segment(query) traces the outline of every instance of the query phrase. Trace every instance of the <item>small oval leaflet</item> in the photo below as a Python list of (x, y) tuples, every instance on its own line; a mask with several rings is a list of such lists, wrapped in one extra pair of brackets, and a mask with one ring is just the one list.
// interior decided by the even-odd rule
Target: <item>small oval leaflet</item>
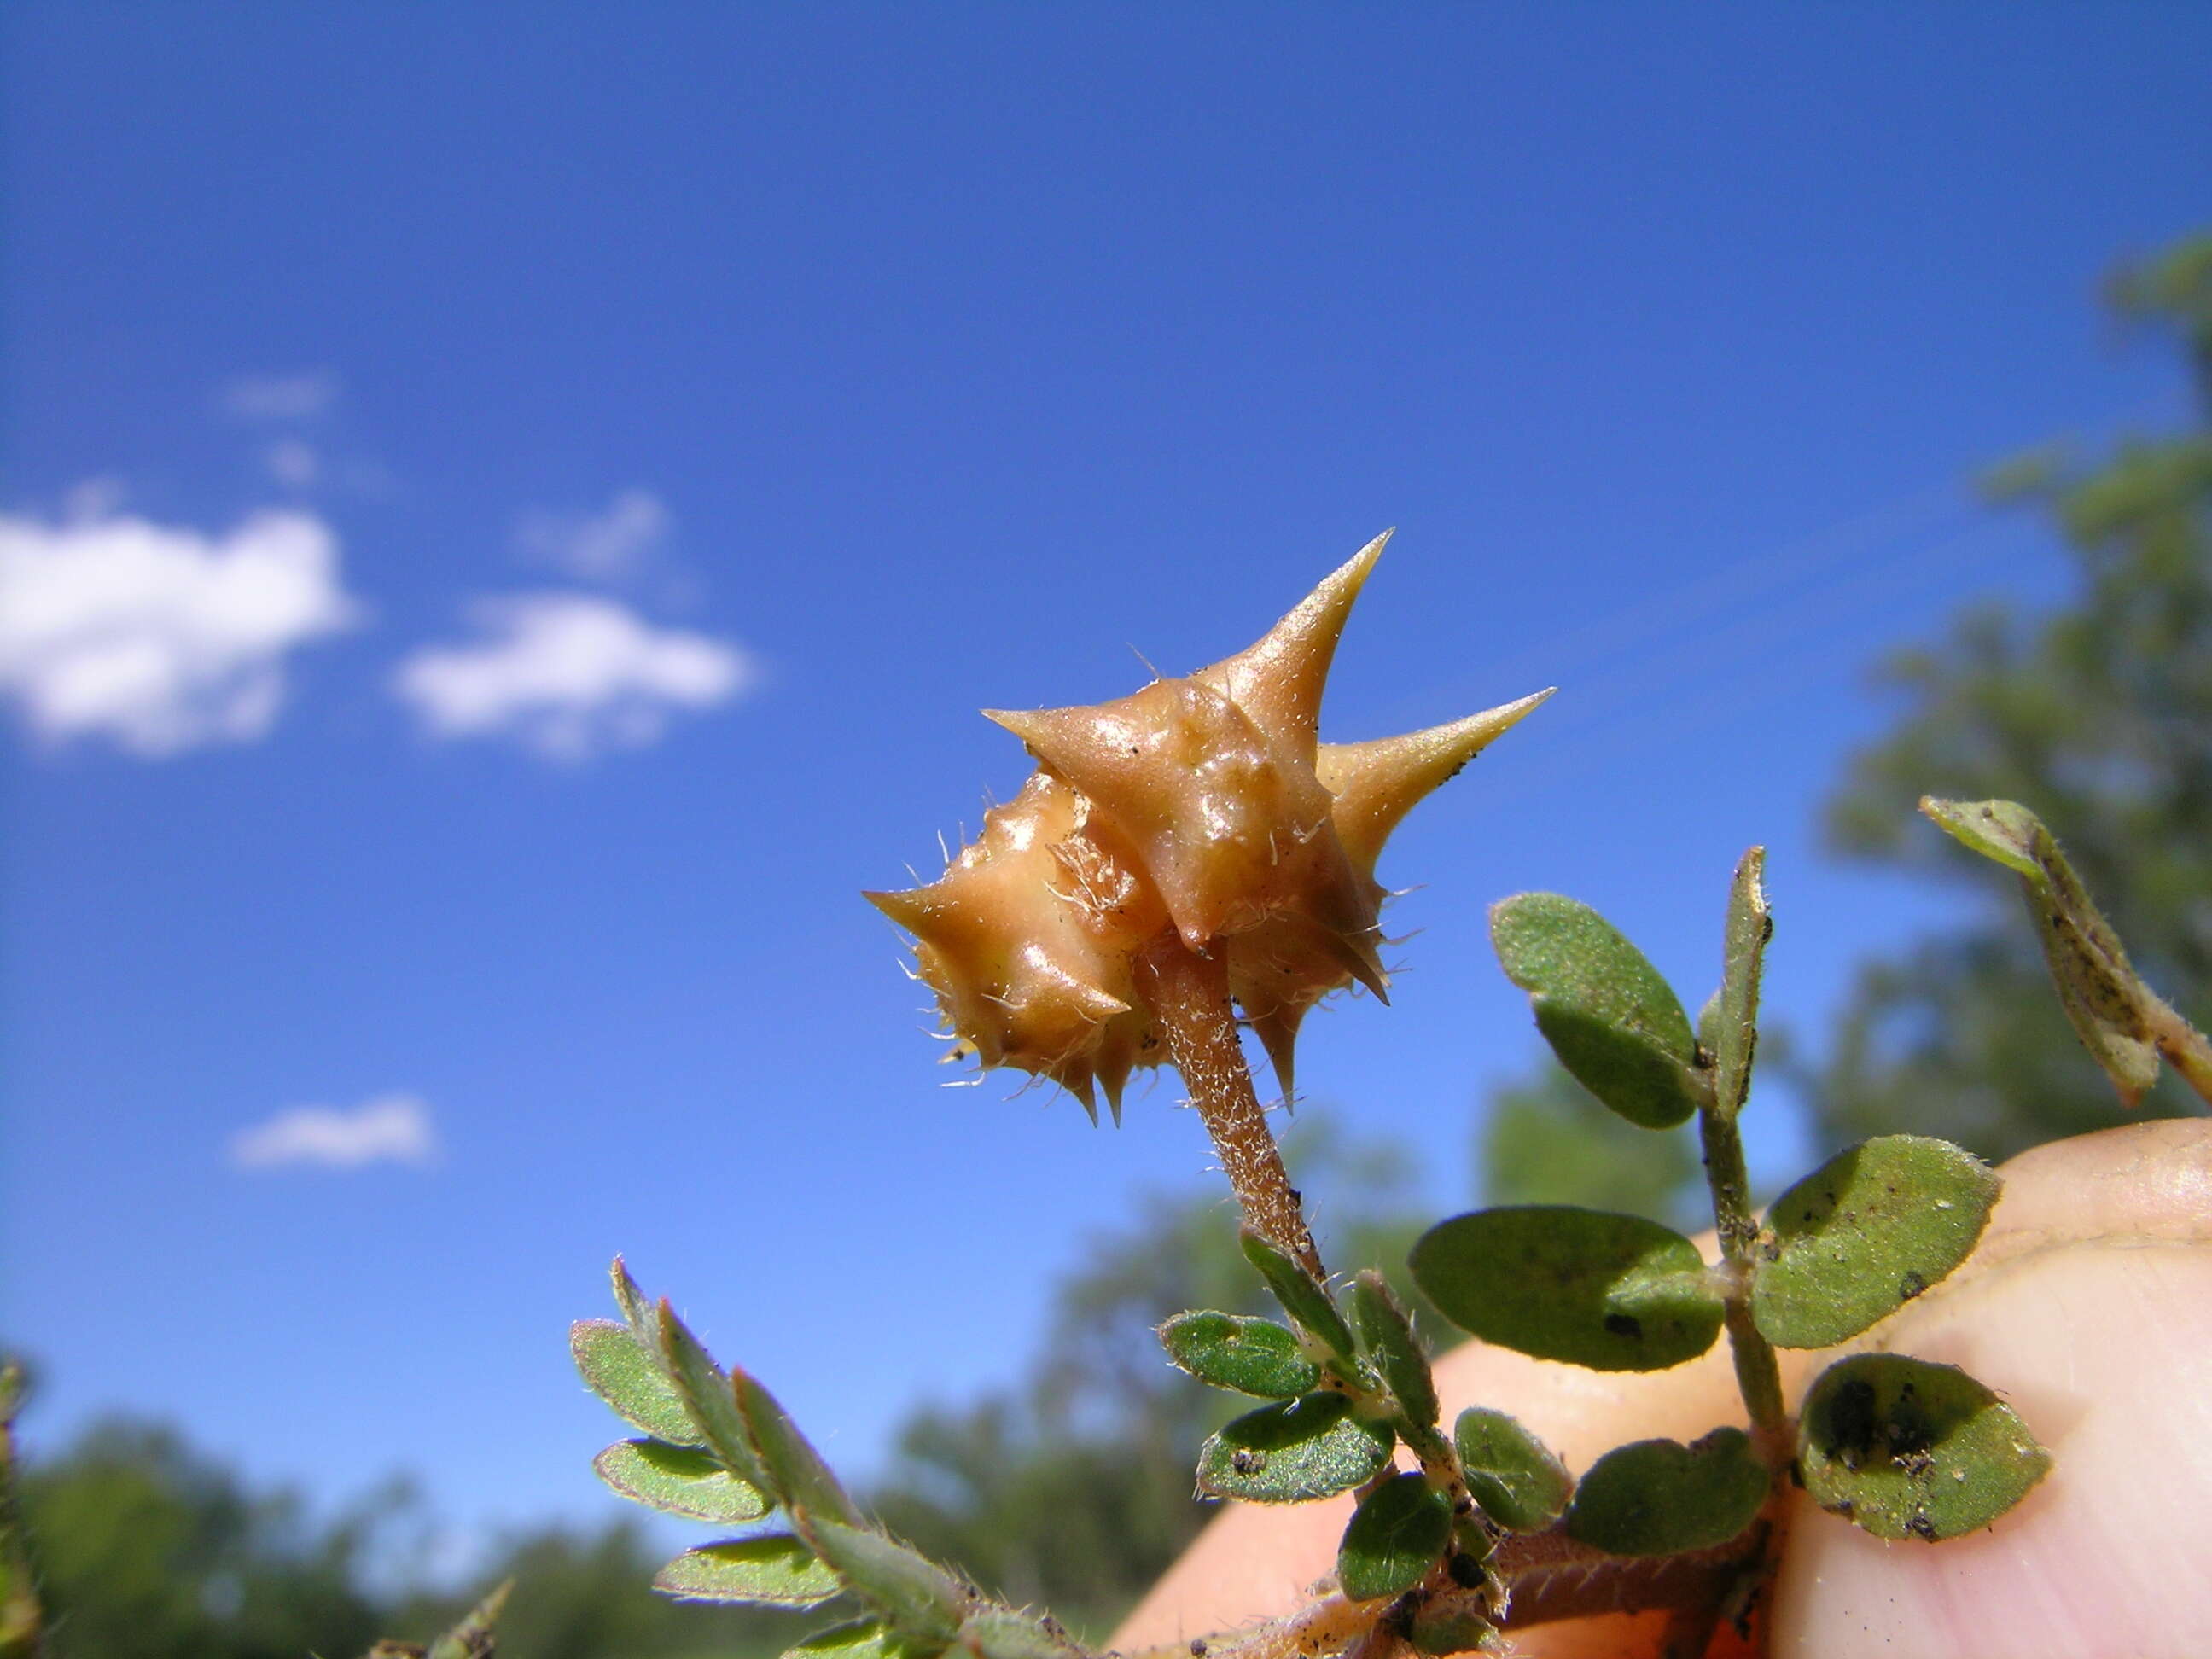
[(887, 1659), (901, 1651), (882, 1622), (875, 1618), (850, 1620), (815, 1632), (784, 1652), (780, 1659)]
[(1291, 1398), (1312, 1389), (1320, 1379), (1320, 1368), (1304, 1354), (1294, 1333), (1273, 1321), (1204, 1310), (1176, 1316), (1159, 1328), (1158, 1336), (1171, 1361), (1184, 1371), (1213, 1386), (1266, 1398)]
[(1086, 1659), (1083, 1650), (1048, 1620), (1028, 1614), (997, 1610), (987, 1610), (970, 1614), (963, 1623), (957, 1639), (958, 1646), (978, 1659)]
[(822, 1559), (847, 1587), (878, 1607), (902, 1637), (949, 1640), (957, 1629), (969, 1598), (967, 1589), (933, 1562), (878, 1532), (801, 1516), (799, 1524)]
[(1410, 1316), (1378, 1272), (1362, 1270), (1354, 1279), (1351, 1297), (1354, 1322), (1370, 1357), (1407, 1417), (1425, 1427), (1436, 1425), (1441, 1410), (1427, 1357)]
[(1530, 994), (1537, 1024), (1564, 1066), (1604, 1104), (1631, 1121), (1652, 1129), (1671, 1128), (1687, 1120), (1703, 1102), (1695, 1073), (1696, 1043), (1686, 1014), (1672, 988), (1638, 949), (1592, 908), (1557, 894), (1531, 893), (1501, 901), (1491, 909), (1492, 940), (1508, 978)]
[(1807, 1491), (1815, 1501), (1879, 1537), (1935, 1541), (1978, 1529), (2014, 1506), (2047, 1473), (2051, 1459), (2018, 1416), (1976, 1379), (1957, 1368), (1888, 1354), (1865, 1354), (1842, 1360), (1824, 1372), (1807, 1395), (1800, 1423), (1800, 1465)]
[(765, 1494), (726, 1471), (707, 1453), (694, 1447), (675, 1445), (652, 1439), (623, 1441), (606, 1448), (594, 1459), (593, 1468), (602, 1480), (617, 1493), (664, 1512), (725, 1525), (741, 1524), (760, 1519), (772, 1507)]
[(1418, 1240), (1409, 1259), (1415, 1281), (1440, 1312), (1471, 1334), (1528, 1354), (1603, 1370), (1651, 1370), (1668, 1368), (1706, 1352), (1718, 1335), (1723, 1316), (1723, 1301), (1707, 1282), (1705, 1263), (1690, 1240), (1644, 1218), (1559, 1206), (1526, 1206), (1480, 1211), (1442, 1222)]
[(1583, 1476), (1565, 1519), (1569, 1535), (1609, 1553), (1635, 1556), (1667, 1554), (1717, 1546), (1740, 1534), (1758, 1514), (1768, 1491), (1768, 1474), (1754, 1455), (1747, 1435), (1739, 1428), (1717, 1428), (1688, 1446), (1669, 1439), (1648, 1440), (1619, 1447), (1603, 1455)]
[(1338, 1558), (1338, 1580), (1346, 1596), (1354, 1601), (1369, 1601), (1401, 1594), (1419, 1583), (1449, 1543), (1452, 1521), (1449, 1502), (1419, 1474), (1401, 1474), (1386, 1481), (1361, 1503), (1345, 1530)]
[(1537, 1531), (1549, 1525), (1565, 1509), (1574, 1482), (1560, 1459), (1516, 1419), (1501, 1411), (1472, 1407), (1459, 1414), (1453, 1437), (1471, 1495), (1493, 1521), (1512, 1531)]
[(1856, 1334), (1948, 1275), (1971, 1252), (1984, 1230), (2002, 1182), (1992, 1169), (1952, 1143), (1918, 1135), (1879, 1137), (1844, 1152), (1791, 1187), (1772, 1206), (1767, 1218), (1777, 1254), (1758, 1265), (1753, 1294), (1753, 1317), (1761, 1332), (1780, 1346), (1804, 1348), (1831, 1346)]
[(730, 1387), (745, 1431), (747, 1442), (768, 1480), (764, 1483), (785, 1507), (804, 1509), (817, 1517), (857, 1526), (861, 1517), (836, 1476), (765, 1387), (741, 1368), (732, 1366), (730, 1371)]
[(1388, 1428), (1350, 1415), (1350, 1402), (1340, 1394), (1318, 1391), (1279, 1405), (1263, 1407), (1234, 1419), (1206, 1443), (1198, 1462), (1197, 1480), (1201, 1489), (1215, 1496), (1267, 1503), (1293, 1503), (1330, 1496), (1363, 1484), (1386, 1465), (1395, 1442)]
[(775, 1534), (714, 1544), (689, 1551), (665, 1565), (653, 1580), (655, 1588), (678, 1599), (793, 1608), (812, 1607), (836, 1595), (842, 1588), (836, 1575), (802, 1542), (789, 1535)]
[(1329, 1293), (1293, 1255), (1267, 1237), (1248, 1227), (1239, 1231), (1241, 1251), (1260, 1273), (1291, 1321), (1333, 1354), (1350, 1362), (1357, 1353), (1352, 1334)]
[(775, 1485), (759, 1462), (730, 1381), (664, 1297), (654, 1309), (662, 1364), (690, 1420), (700, 1443), (731, 1472), (767, 1492)]
[(623, 1325), (604, 1319), (578, 1321), (571, 1327), (571, 1353), (586, 1385), (629, 1424), (659, 1440), (678, 1444), (698, 1444), (702, 1439), (672, 1382), (655, 1359)]

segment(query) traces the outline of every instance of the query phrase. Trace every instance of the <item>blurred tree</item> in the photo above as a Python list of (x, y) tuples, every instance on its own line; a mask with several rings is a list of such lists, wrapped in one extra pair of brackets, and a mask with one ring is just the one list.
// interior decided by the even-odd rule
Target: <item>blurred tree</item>
[[(2063, 608), (2036, 617), (1991, 605), (1963, 615), (1942, 644), (1896, 653), (1880, 671), (1882, 684), (1905, 696), (1908, 710), (1892, 734), (1857, 756), (1827, 811), (1832, 840), (1846, 853), (1963, 884), (1981, 913), (1962, 933), (1924, 941), (1904, 958), (1865, 968), (1825, 1069), (1808, 1081), (1820, 1132), (1840, 1144), (1909, 1121), (1996, 1159), (2038, 1142), (2118, 1121), (2110, 1091), (2063, 1018), (2013, 886), (1915, 815), (1919, 796), (2018, 799), (2036, 811), (2058, 836), (2149, 981), (2200, 1025), (2212, 1012), (2212, 234), (2118, 273), (2107, 294), (2118, 317), (2178, 343), (2196, 402), (2197, 425), (2162, 440), (2130, 440), (2095, 465), (2048, 450), (2007, 465), (1985, 482), (1994, 495), (2047, 513), (2080, 568), (2080, 592)], [(2145, 1103), (2152, 1114), (2192, 1109), (2170, 1077)]]
[(187, 1448), (171, 1430), (113, 1420), (88, 1429), (60, 1461), (27, 1472), (21, 1500), (48, 1622), (44, 1651), (53, 1659), (293, 1659), (310, 1651), (357, 1653), (379, 1635), (379, 1611), (357, 1585), (364, 1553), (393, 1497), (385, 1495), (328, 1526), (314, 1527), (290, 1493), (251, 1494), (233, 1474)]
[(1486, 1204), (1566, 1204), (1644, 1215), (1668, 1224), (1699, 1229), (1711, 1224), (1689, 1127), (1659, 1133), (1631, 1123), (1601, 1104), (1547, 1055), (1528, 1078), (1495, 1088), (1478, 1138), (1477, 1170)]
[(458, 1619), (483, 1587), (512, 1577), (516, 1586), (497, 1622), (500, 1659), (772, 1659), (823, 1621), (806, 1615), (674, 1602), (651, 1589), (654, 1571), (681, 1546), (704, 1539), (649, 1536), (645, 1525), (627, 1517), (593, 1529), (557, 1525), (530, 1528), (504, 1540), (472, 1574), (465, 1594), (404, 1595), (384, 1614), (386, 1633), (422, 1639)]

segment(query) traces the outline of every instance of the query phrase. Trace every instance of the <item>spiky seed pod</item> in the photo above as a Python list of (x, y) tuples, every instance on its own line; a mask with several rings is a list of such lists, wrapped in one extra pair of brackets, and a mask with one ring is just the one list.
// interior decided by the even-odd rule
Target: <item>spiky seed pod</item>
[(1387, 532), (1332, 574), (1253, 647), (1187, 678), (1163, 679), (1106, 705), (988, 714), (1028, 746), (1041, 767), (1013, 801), (987, 813), (983, 831), (934, 884), (869, 898), (916, 937), (919, 973), (935, 992), (954, 1040), (988, 1066), (1008, 1066), (1058, 1081), (1091, 1108), (1095, 1081), (1116, 1114), (1129, 1072), (1165, 1058), (1133, 965), (1139, 952), (1170, 931), (1187, 949), (1224, 957), (1232, 994), (1266, 1047), (1287, 1094), (1298, 1023), (1319, 999), (1358, 982), (1385, 995), (1374, 866), (1384, 841), (1412, 805), (1541, 702), (1548, 691), (1426, 732), (1356, 745), (1321, 744), (1317, 723), (1327, 677), (1346, 616), (1388, 539)]

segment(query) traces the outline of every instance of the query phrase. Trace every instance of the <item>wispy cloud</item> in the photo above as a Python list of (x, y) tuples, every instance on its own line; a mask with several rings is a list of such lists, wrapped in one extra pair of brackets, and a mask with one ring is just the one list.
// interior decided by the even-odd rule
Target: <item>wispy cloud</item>
[(336, 373), (325, 368), (291, 374), (240, 376), (224, 384), (217, 394), (217, 406), (234, 418), (252, 421), (288, 422), (310, 419), (325, 413), (334, 405), (342, 393), (342, 384)]
[(673, 521), (664, 502), (652, 491), (631, 488), (617, 493), (602, 512), (564, 514), (536, 508), (520, 516), (514, 536), (517, 549), (526, 556), (578, 579), (612, 583), (633, 578), (668, 535)]
[(35, 736), (50, 744), (100, 736), (140, 757), (165, 757), (207, 744), (252, 742), (269, 732), (286, 697), (285, 659), (302, 645), (348, 627), (356, 609), (341, 586), (337, 539), (320, 519), (299, 511), (258, 514), (223, 537), (129, 517), (96, 516), (57, 525), (0, 514), (0, 687)]
[(300, 1165), (349, 1169), (380, 1161), (422, 1165), (435, 1160), (439, 1148), (428, 1108), (422, 1099), (410, 1094), (395, 1093), (375, 1097), (349, 1109), (313, 1105), (288, 1109), (233, 1137), (230, 1146), (232, 1163), (245, 1170), (264, 1170)]
[(711, 708), (739, 697), (758, 677), (753, 659), (738, 646), (703, 634), (653, 626), (624, 605), (593, 595), (548, 592), (481, 600), (473, 613), (483, 637), (470, 643), (422, 648), (402, 662), (393, 678), (394, 693), (412, 708), (429, 734), (441, 738), (503, 738), (517, 740), (549, 758), (574, 762), (611, 749), (641, 746), (660, 738), (673, 714)]
[(272, 479), (290, 489), (301, 490), (310, 489), (320, 480), (324, 471), (319, 453), (313, 446), (297, 437), (284, 437), (267, 445), (262, 454), (263, 464)]

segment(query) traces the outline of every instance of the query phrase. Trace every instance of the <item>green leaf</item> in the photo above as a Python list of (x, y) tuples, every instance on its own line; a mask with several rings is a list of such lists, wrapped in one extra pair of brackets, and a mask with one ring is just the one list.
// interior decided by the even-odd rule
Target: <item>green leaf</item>
[(1158, 1336), (1171, 1361), (1184, 1371), (1212, 1386), (1267, 1398), (1291, 1398), (1311, 1389), (1320, 1380), (1320, 1369), (1303, 1351), (1294, 1333), (1273, 1321), (1206, 1311), (1180, 1314), (1159, 1327)]
[(1400, 1474), (1382, 1484), (1358, 1505), (1342, 1537), (1338, 1559), (1338, 1577), (1344, 1595), (1352, 1601), (1369, 1601), (1400, 1595), (1417, 1584), (1443, 1553), (1450, 1540), (1452, 1521), (1449, 1503), (1419, 1474)]
[(1566, 1069), (1599, 1100), (1629, 1121), (1652, 1129), (1670, 1128), (1686, 1120), (1704, 1101), (1704, 1082), (1696, 1069), (1696, 1046), (1687, 1018), (1673, 990), (1638, 949), (1591, 908), (1559, 895), (1536, 892), (1500, 901), (1490, 912), (1492, 941), (1508, 978), (1530, 994), (1538, 1026)]
[(1751, 1305), (1759, 1329), (1779, 1346), (1803, 1348), (1828, 1346), (1856, 1334), (1947, 1276), (1972, 1252), (1986, 1224), (2002, 1182), (1990, 1167), (1948, 1140), (1899, 1134), (1878, 1138), (1846, 1151), (1789, 1188), (1769, 1210), (1772, 1255), (1757, 1265)]
[(2096, 907), (2047, 829), (2030, 810), (2012, 801), (1958, 802), (1927, 797), (1920, 802), (1921, 811), (1966, 847), (2018, 873), (2061, 1003), (2085, 1047), (2106, 1073), (2124, 1104), (2132, 1108), (2157, 1079), (2160, 1062), (2149, 1018), (2164, 1006), (2135, 973), (2118, 936)]
[(1431, 1656), (1444, 1656), (1472, 1652), (1495, 1652), (1496, 1626), (1462, 1602), (1455, 1601), (1451, 1602), (1432, 1601), (1416, 1610), (1406, 1638), (1416, 1651)]
[(1471, 1495), (1493, 1521), (1512, 1531), (1539, 1531), (1548, 1526), (1564, 1510), (1575, 1484), (1561, 1460), (1520, 1423), (1504, 1412), (1474, 1407), (1459, 1414), (1453, 1436)]
[(622, 1441), (602, 1450), (592, 1464), (600, 1479), (617, 1493), (661, 1511), (720, 1524), (741, 1524), (762, 1518), (772, 1506), (766, 1494), (727, 1472), (707, 1453), (696, 1448), (649, 1439)]
[(693, 1425), (697, 1439), (731, 1474), (766, 1492), (775, 1489), (751, 1447), (749, 1431), (728, 1380), (664, 1297), (653, 1312), (662, 1363)]
[(859, 1511), (828, 1467), (767, 1389), (741, 1368), (731, 1368), (730, 1383), (744, 1429), (747, 1443), (768, 1480), (763, 1483), (785, 1508), (802, 1508), (814, 1516), (854, 1527), (861, 1524)]
[(1564, 1206), (1494, 1207), (1439, 1223), (1415, 1243), (1409, 1261), (1415, 1281), (1443, 1315), (1473, 1334), (1522, 1352), (1602, 1370), (1656, 1370), (1703, 1354), (1720, 1332), (1723, 1308), (1695, 1245), (1673, 1231), (1643, 1218)]
[(1887, 1354), (1862, 1354), (1839, 1362), (1823, 1373), (1806, 1395), (1800, 1423), (1799, 1462), (1806, 1489), (1816, 1502), (1879, 1537), (1934, 1541), (1978, 1530), (2014, 1506), (2048, 1472), (2051, 1459), (2018, 1416), (1972, 1376), (1954, 1367)]
[(876, 1606), (901, 1636), (949, 1642), (957, 1632), (971, 1598), (969, 1590), (933, 1562), (878, 1532), (804, 1514), (796, 1519), (820, 1556), (845, 1586)]
[(909, 1659), (908, 1652), (878, 1619), (869, 1618), (848, 1621), (813, 1633), (783, 1653), (781, 1659)]
[(1352, 1288), (1352, 1319), (1371, 1359), (1406, 1415), (1418, 1425), (1433, 1425), (1439, 1420), (1440, 1408), (1428, 1358), (1409, 1316), (1378, 1272), (1364, 1269), (1356, 1277)]
[(800, 1539), (783, 1534), (770, 1534), (717, 1543), (689, 1551), (665, 1565), (653, 1579), (654, 1588), (677, 1599), (792, 1608), (814, 1607), (836, 1595), (842, 1588), (838, 1577)]
[(571, 1329), (571, 1352), (586, 1384), (629, 1423), (659, 1439), (678, 1444), (699, 1444), (702, 1437), (685, 1410), (672, 1382), (652, 1353), (641, 1346), (624, 1325), (602, 1319), (575, 1322)]
[(1753, 847), (1743, 855), (1734, 877), (1724, 933), (1724, 963), (1723, 985), (1700, 1020), (1700, 1039), (1711, 1053), (1715, 1110), (1730, 1120), (1739, 1114), (1748, 1097), (1757, 1035), (1756, 1025), (1765, 946), (1771, 934), (1772, 922), (1763, 890), (1764, 848)]
[(1200, 1453), (1196, 1478), (1200, 1489), (1215, 1496), (1267, 1503), (1292, 1503), (1327, 1497), (1363, 1484), (1386, 1466), (1395, 1443), (1388, 1428), (1351, 1415), (1349, 1401), (1339, 1393), (1320, 1392), (1243, 1414), (1207, 1440)]
[(638, 1340), (649, 1347), (657, 1340), (655, 1320), (651, 1303), (646, 1298), (629, 1273), (623, 1257), (618, 1255), (612, 1261), (610, 1275), (615, 1299), (626, 1323)]
[(487, 1659), (495, 1650), (495, 1626), (515, 1583), (510, 1578), (493, 1589), (463, 1619), (429, 1644), (423, 1659)]
[(1331, 1353), (1350, 1362), (1357, 1353), (1352, 1334), (1326, 1288), (1292, 1255), (1272, 1240), (1249, 1228), (1240, 1229), (1240, 1244), (1245, 1256), (1261, 1273), (1291, 1321)]
[(1050, 1619), (997, 1609), (987, 1609), (970, 1614), (963, 1624), (957, 1638), (960, 1646), (981, 1659), (1085, 1659), (1084, 1651)]
[(1565, 1528), (1571, 1537), (1609, 1553), (1632, 1556), (1668, 1554), (1718, 1545), (1740, 1534), (1753, 1519), (1766, 1498), (1770, 1480), (1743, 1430), (1724, 1426), (1687, 1445), (1663, 1438), (1626, 1444), (1606, 1454), (1584, 1474), (1565, 1516)]

